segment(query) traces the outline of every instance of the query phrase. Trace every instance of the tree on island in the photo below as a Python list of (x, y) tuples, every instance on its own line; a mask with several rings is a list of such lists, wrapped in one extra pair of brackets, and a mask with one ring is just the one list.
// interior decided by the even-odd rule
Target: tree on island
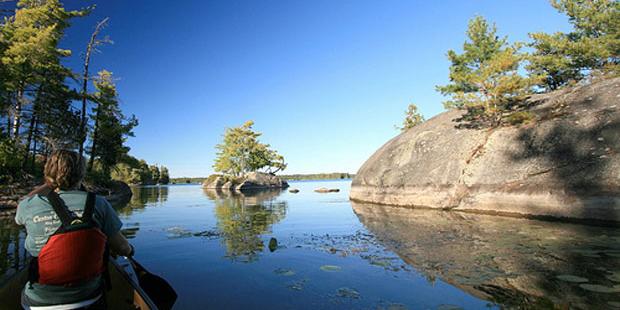
[(226, 129), (221, 143), (216, 146), (217, 151), (217, 157), (213, 166), (214, 170), (223, 174), (238, 177), (250, 172), (258, 171), (264, 168), (267, 173), (274, 174), (285, 169), (287, 165), (284, 160), (283, 156), (277, 153), (277, 151), (270, 149), (270, 145), (261, 143), (258, 139), (262, 134), (254, 131), (252, 128), (254, 121), (248, 121), (241, 126)]

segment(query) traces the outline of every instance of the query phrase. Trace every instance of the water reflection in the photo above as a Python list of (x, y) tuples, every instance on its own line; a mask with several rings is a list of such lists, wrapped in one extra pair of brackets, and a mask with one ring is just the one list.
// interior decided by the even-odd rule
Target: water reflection
[(163, 205), (168, 199), (168, 194), (169, 190), (168, 186), (145, 186), (143, 187), (132, 187), (132, 196), (128, 203), (122, 206), (122, 208), (118, 209), (118, 213), (125, 215), (129, 215), (137, 209), (143, 209), (148, 206), (152, 206)]
[(352, 203), (355, 212), (363, 224), (378, 237), (381, 242), (429, 279), (440, 278), (475, 296), (509, 307), (528, 308), (608, 308), (618, 304), (620, 289), (620, 230), (616, 229), (491, 216)]
[(4, 281), (24, 267), (29, 257), (27, 251), (25, 250), (23, 240), (25, 239), (25, 235), (22, 229), (14, 223), (13, 216), (5, 218), (0, 218), (0, 287), (4, 282)]
[(204, 194), (215, 202), (214, 212), (217, 220), (217, 226), (228, 257), (236, 261), (247, 262), (257, 261), (260, 253), (265, 249), (265, 242), (260, 236), (270, 232), (271, 226), (285, 218), (287, 210), (287, 202), (275, 200), (282, 190), (268, 190), (240, 193), (224, 192), (205, 189)]

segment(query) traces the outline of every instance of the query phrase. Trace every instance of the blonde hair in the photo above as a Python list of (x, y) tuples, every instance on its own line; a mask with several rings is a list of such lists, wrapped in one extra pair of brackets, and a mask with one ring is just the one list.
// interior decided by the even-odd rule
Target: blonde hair
[(80, 185), (84, 177), (85, 171), (85, 166), (84, 161), (78, 153), (70, 150), (55, 150), (47, 159), (44, 169), (44, 176), (46, 184), (53, 189), (59, 189), (64, 190), (76, 188)]

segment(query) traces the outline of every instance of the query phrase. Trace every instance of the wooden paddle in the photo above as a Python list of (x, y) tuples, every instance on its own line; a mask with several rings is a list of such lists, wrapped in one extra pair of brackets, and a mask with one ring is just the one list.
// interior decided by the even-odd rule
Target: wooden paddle
[(153, 274), (148, 271), (132, 257), (128, 257), (128, 259), (132, 264), (138, 278), (140, 286), (153, 302), (161, 310), (168, 310), (172, 308), (178, 296), (176, 292), (166, 280), (158, 276)]

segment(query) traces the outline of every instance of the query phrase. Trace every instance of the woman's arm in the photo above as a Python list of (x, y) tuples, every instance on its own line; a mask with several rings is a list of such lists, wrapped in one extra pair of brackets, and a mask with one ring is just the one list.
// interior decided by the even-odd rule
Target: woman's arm
[(134, 248), (121, 233), (120, 230), (108, 240), (111, 251), (116, 254), (123, 256), (133, 256), (134, 252)]

